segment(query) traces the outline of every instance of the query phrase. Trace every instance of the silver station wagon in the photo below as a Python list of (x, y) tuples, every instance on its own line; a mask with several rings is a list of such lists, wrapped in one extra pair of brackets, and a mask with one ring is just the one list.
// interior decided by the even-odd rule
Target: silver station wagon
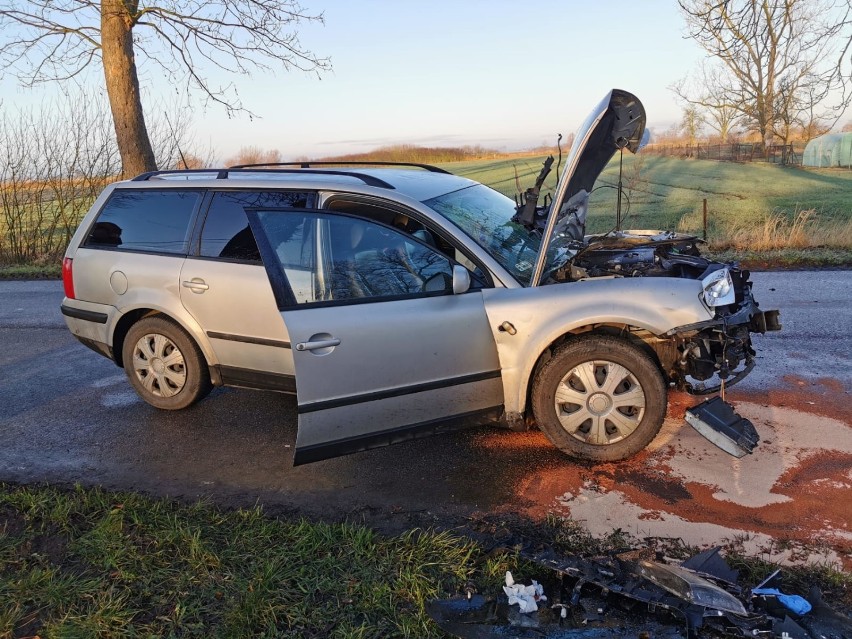
[(184, 409), (206, 396), (213, 386), (239, 386), (297, 394), (298, 422), (296, 465), (472, 424), (495, 423), (517, 430), (538, 426), (562, 452), (587, 460), (621, 460), (644, 448), (659, 431), (666, 412), (668, 387), (703, 394), (740, 380), (755, 364), (750, 333), (778, 329), (777, 312), (758, 310), (746, 271), (701, 257), (696, 237), (655, 231), (616, 231), (598, 236), (584, 235), (588, 199), (599, 173), (618, 150), (640, 148), (646, 121), (643, 106), (632, 94), (613, 89), (579, 129), (552, 197), (540, 207), (537, 192), (553, 160), (549, 158), (535, 186), (516, 202), (479, 183), (427, 165), (359, 166), (300, 163), (189, 171), (157, 171), (108, 186), (93, 205), (70, 242), (63, 265), (65, 296), (61, 309), (70, 330), (82, 342), (124, 368), (133, 387), (146, 402), (160, 409)]

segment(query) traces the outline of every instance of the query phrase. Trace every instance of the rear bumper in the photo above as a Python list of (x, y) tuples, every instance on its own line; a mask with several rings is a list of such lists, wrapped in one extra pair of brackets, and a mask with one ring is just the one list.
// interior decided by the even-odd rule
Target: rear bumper
[(59, 307), (63, 315), (74, 319), (78, 319), (99, 324), (106, 324), (108, 318), (108, 314), (99, 312), (76, 308), (63, 304)]
[(65, 298), (60, 306), (60, 310), (71, 333), (82, 343), (96, 352), (110, 359), (114, 359), (110, 339), (114, 316), (118, 312), (114, 307), (106, 305)]
[(108, 345), (104, 343), (77, 336), (75, 336), (81, 343), (97, 353), (111, 360), (115, 361), (112, 348)]

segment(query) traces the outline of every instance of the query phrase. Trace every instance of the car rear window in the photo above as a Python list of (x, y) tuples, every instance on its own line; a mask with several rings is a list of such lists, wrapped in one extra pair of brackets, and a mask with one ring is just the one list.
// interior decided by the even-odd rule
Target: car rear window
[(109, 248), (163, 253), (186, 254), (190, 220), (202, 194), (198, 191), (170, 190), (135, 190), (121, 189), (114, 192), (105, 204), (87, 237), (84, 246), (95, 248)]

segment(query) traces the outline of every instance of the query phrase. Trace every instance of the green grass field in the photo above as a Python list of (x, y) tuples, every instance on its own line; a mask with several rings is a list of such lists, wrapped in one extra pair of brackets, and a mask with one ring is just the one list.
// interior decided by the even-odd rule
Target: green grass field
[[(852, 251), (852, 170), (807, 170), (760, 163), (744, 164), (635, 155), (624, 155), (623, 185), (626, 196), (622, 211), (628, 214), (624, 228), (645, 229), (670, 229), (701, 234), (703, 199), (708, 200), (708, 240), (715, 251), (735, 250), (741, 253), (751, 250), (769, 252), (783, 249), (816, 250), (818, 255), (837, 253), (847, 259)], [(455, 163), (443, 165), (453, 172), (487, 184), (509, 196), (532, 185), (540, 169), (543, 156)], [(616, 190), (618, 179), (618, 159), (617, 155), (601, 175), (592, 194), (588, 222), (588, 232), (595, 233), (610, 231), (615, 226)], [(542, 193), (555, 190), (555, 170), (545, 183)]]
[[(0, 639), (19, 637), (390, 637), (444, 637), (423, 611), (426, 601), (461, 593), (470, 579), (485, 593), (499, 592), (506, 570), (512, 570), (519, 579), (548, 578), (549, 573), (518, 558), (512, 550), (490, 552), (462, 534), (413, 529), (396, 536), (381, 535), (363, 525), (285, 520), (266, 515), (260, 507), (228, 511), (200, 503), (186, 505), (129, 493), (112, 493), (100, 489), (0, 486)], [(620, 532), (596, 540), (576, 522), (561, 520), (534, 526), (558, 548), (597, 554), (627, 547), (628, 538)]]

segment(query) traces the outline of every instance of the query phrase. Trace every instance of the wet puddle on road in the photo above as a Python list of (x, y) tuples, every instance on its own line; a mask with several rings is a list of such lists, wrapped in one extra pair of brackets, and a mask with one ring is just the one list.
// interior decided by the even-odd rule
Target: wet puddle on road
[[(516, 484), (516, 497), (530, 516), (541, 517), (551, 513), (583, 522), (594, 535), (606, 535), (619, 528), (639, 538), (651, 537), (680, 539), (698, 547), (735, 541), (744, 550), (778, 562), (801, 561), (827, 561), (852, 569), (852, 424), (830, 417), (802, 412), (785, 407), (733, 400), (739, 413), (753, 422), (762, 439), (753, 454), (738, 460), (715, 447), (680, 419), (676, 393), (675, 400), (661, 432), (647, 450), (624, 462), (593, 465), (565, 464), (533, 471)], [(548, 445), (542, 433), (529, 433), (530, 444)]]

